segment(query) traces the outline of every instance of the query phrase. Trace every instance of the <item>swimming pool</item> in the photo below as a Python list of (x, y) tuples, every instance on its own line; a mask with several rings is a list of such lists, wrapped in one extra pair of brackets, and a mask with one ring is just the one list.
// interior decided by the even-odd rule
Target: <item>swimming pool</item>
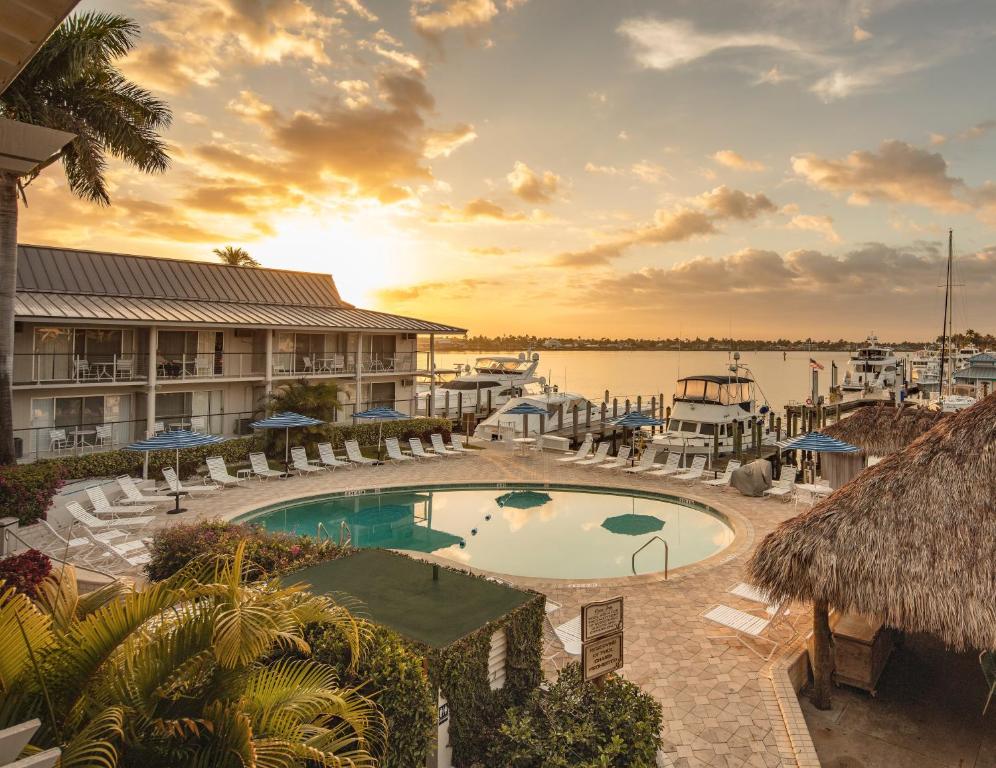
[[(240, 521), (252, 520), (270, 530), (316, 535), (321, 525), (337, 541), (345, 523), (355, 546), (389, 548), (437, 555), (471, 567), (510, 575), (564, 579), (597, 579), (663, 571), (665, 546), (652, 538), (657, 535), (668, 543), (670, 569), (697, 562), (722, 550), (734, 540), (733, 529), (723, 516), (702, 504), (663, 495), (581, 487), (520, 484), (481, 484), (453, 486), (420, 486), (392, 490), (336, 493), (277, 505), (243, 516)], [(646, 543), (647, 547), (636, 556), (634, 565), (633, 554)]]

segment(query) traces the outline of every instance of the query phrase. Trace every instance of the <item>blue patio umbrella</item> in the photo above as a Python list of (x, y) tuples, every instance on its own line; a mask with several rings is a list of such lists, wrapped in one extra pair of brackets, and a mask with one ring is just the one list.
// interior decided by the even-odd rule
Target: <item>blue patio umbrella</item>
[(775, 445), (781, 450), (799, 450), (816, 452), (845, 453), (856, 452), (860, 450), (857, 446), (848, 443), (818, 432), (811, 432), (806, 434), (779, 441)]
[(325, 422), (295, 412), (285, 411), (251, 423), (250, 426), (257, 429), (285, 429), (285, 470), (289, 469), (289, 429), (294, 428), (316, 426)]
[(500, 508), (509, 507), (524, 510), (542, 506), (551, 501), (551, 497), (548, 493), (529, 490), (510, 491), (494, 499)]
[(662, 427), (666, 425), (665, 421), (635, 411), (631, 411), (608, 421), (614, 426), (634, 430), (634, 435), (636, 430), (647, 426), (651, 427), (660, 426)]
[(378, 437), (378, 459), (381, 459), (381, 448), (382, 426), (382, 421), (402, 420), (409, 419), (409, 416), (392, 408), (384, 406), (379, 406), (354, 414), (353, 418), (379, 422)]
[(642, 535), (662, 530), (666, 522), (651, 515), (637, 514), (633, 513), (614, 516), (604, 520), (601, 526), (612, 533), (626, 535)]
[(528, 437), (528, 417), (531, 415), (544, 416), (548, 415), (548, 411), (527, 401), (522, 401), (511, 408), (503, 412), (503, 415), (523, 415), (523, 437)]
[[(180, 475), (179, 462), (179, 452), (183, 449), (199, 447), (223, 442), (226, 438), (216, 435), (206, 434), (185, 430), (177, 430), (173, 431), (162, 432), (152, 437), (126, 445), (123, 450), (138, 452), (145, 452), (147, 461), (149, 452), (160, 450), (176, 450), (176, 469), (177, 479)], [(173, 514), (185, 511), (179, 507), (180, 494), (176, 493), (176, 508), (169, 513)]]

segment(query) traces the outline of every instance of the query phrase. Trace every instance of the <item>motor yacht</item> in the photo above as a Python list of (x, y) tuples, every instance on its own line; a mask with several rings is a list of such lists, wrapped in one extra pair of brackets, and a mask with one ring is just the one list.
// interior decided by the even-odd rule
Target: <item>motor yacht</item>
[[(525, 395), (542, 393), (545, 379), (536, 375), (540, 359), (538, 353), (523, 352), (516, 355), (491, 355), (476, 358), (473, 365), (458, 366), (450, 371), (434, 371), (435, 381), (434, 413), (438, 415), (457, 415), (457, 409), (461, 408), (466, 413), (476, 412), (489, 406), (491, 410), (499, 408), (513, 398)], [(418, 395), (418, 411), (426, 414), (430, 393), (428, 385), (423, 384)]]
[[(531, 437), (563, 431), (573, 432), (575, 414), (579, 424), (578, 431), (584, 433), (585, 426), (600, 420), (600, 409), (581, 394), (559, 391), (556, 386), (546, 386), (542, 393), (510, 398), (496, 411), (477, 424), (474, 433), (474, 438), (491, 441), (510, 441), (516, 438)], [(547, 411), (544, 415), (514, 415), (506, 412), (524, 402)]]
[(886, 391), (894, 388), (897, 380), (897, 359), (892, 348), (880, 345), (876, 336), (870, 335), (863, 346), (851, 354), (843, 382), (841, 387), (843, 391), (858, 392), (877, 392)]

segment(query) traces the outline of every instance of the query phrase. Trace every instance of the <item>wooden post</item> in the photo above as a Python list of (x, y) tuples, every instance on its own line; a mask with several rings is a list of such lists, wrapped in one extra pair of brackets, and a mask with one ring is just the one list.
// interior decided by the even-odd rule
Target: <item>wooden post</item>
[(457, 420), (459, 421), (463, 419), (463, 392), (462, 390), (458, 392), (457, 399)]
[(642, 395), (638, 395), (637, 397), (636, 406), (637, 412), (642, 414)]
[[(651, 418), (657, 418), (657, 404), (656, 397), (652, 395), (650, 406), (650, 414)], [(655, 434), (657, 428), (651, 425), (651, 437)]]
[(609, 391), (607, 388), (604, 392), (603, 403), (608, 403), (610, 395), (609, 396)]
[(601, 427), (604, 433), (605, 428), (605, 424), (607, 417), (607, 402), (603, 402), (601, 405)]
[(782, 425), (782, 420), (780, 416), (775, 420), (776, 441), (781, 441)]
[(775, 414), (773, 410), (769, 412), (769, 431), (774, 431), (775, 427)]
[(612, 414), (613, 418), (618, 417), (618, 398), (613, 398), (612, 403)]
[(715, 465), (719, 458), (719, 434), (718, 430), (714, 430), (713, 437), (713, 464)]
[(492, 388), (488, 388), (487, 393), (487, 415), (491, 414), (493, 410), (492, 405)]
[(822, 710), (829, 710), (831, 706), (831, 699), (833, 664), (832, 637), (829, 621), (829, 611), (828, 604), (824, 601), (816, 601), (814, 605), (814, 685), (812, 701), (815, 707)]
[(445, 418), (450, 418), (450, 390), (446, 389), (444, 393), (444, 414)]
[(625, 398), (625, 408), (624, 413), (629, 413), (631, 410), (631, 404), (629, 398)]
[(575, 443), (578, 441), (578, 406), (576, 402), (573, 406), (573, 414), (572, 423), (573, 439)]
[(590, 405), (586, 405), (585, 412), (585, 425), (586, 431), (590, 430), (591, 424), (591, 409)]

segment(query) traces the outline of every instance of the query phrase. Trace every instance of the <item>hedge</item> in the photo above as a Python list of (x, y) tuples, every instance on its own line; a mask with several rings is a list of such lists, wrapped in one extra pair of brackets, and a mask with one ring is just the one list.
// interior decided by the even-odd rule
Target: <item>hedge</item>
[[(315, 451), (317, 443), (330, 442), (334, 448), (341, 449), (346, 440), (355, 440), (363, 447), (372, 447), (378, 445), (378, 436), (381, 440), (393, 437), (403, 441), (413, 437), (419, 437), (424, 443), (428, 442), (432, 433), (437, 432), (443, 435), (444, 440), (449, 440), (452, 424), (448, 419), (436, 417), (432, 418), (417, 418), (393, 421), (359, 423), (355, 424), (327, 424), (290, 431), (291, 446), (302, 445), (310, 452)], [(268, 430), (266, 438), (268, 450), (271, 456), (283, 455), (285, 435), (284, 430)]]
[(241, 541), (247, 540), (246, 559), (256, 571), (252, 575), (259, 577), (280, 574), (320, 562), (336, 559), (352, 551), (327, 541), (320, 542), (312, 537), (279, 532), (269, 532), (257, 525), (246, 523), (232, 523), (220, 520), (209, 520), (191, 523), (182, 523), (156, 530), (150, 545), (151, 560), (145, 567), (146, 575), (154, 582), (169, 577), (195, 558), (233, 554)]
[(436, 698), (425, 671), (422, 657), (398, 634), (385, 627), (362, 621), (360, 655), (353, 661), (348, 641), (342, 631), (328, 626), (314, 626), (305, 634), (314, 659), (332, 665), (337, 669), (341, 685), (356, 688), (375, 702), (384, 714), (387, 727), (386, 742), (374, 754), (381, 768), (406, 768), (425, 765), (429, 745), (435, 733), (436, 719)]
[(16, 516), (22, 525), (27, 525), (44, 518), (53, 498), (63, 483), (66, 476), (65, 470), (61, 465), (46, 463), (0, 466), (0, 508), (4, 515)]

